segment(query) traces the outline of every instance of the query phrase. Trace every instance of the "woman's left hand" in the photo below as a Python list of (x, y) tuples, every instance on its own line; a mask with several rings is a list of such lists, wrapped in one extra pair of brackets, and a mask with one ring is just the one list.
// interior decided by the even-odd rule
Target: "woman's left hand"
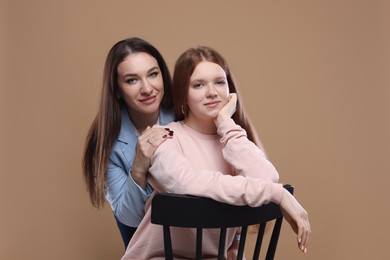
[(303, 252), (307, 252), (309, 238), (311, 231), (308, 215), (306, 211), (299, 203), (293, 195), (289, 193), (286, 189), (283, 189), (283, 194), (282, 199), (280, 203), (280, 207), (284, 217), (290, 225), (293, 230), (297, 235), (297, 240), (299, 249)]
[(236, 93), (233, 93), (229, 94), (229, 99), (227, 103), (225, 105), (219, 112), (215, 120), (214, 121), (217, 127), (218, 128), (221, 123), (225, 120), (232, 117), (235, 112), (236, 112), (237, 99), (237, 95)]

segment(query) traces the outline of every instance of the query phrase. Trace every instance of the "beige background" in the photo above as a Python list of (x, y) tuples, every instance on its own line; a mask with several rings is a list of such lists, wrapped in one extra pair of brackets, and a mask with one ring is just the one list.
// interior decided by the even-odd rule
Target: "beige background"
[(179, 54), (189, 47), (203, 44), (216, 48), (227, 58), (240, 85), (246, 107), (256, 125), (270, 157), (280, 173), (282, 182), (294, 184), (298, 198), (309, 212), (313, 231), (308, 253), (304, 255), (297, 250), (292, 231), (284, 224), (276, 259), (386, 259), (390, 231), (388, 192), (390, 169), (390, 101), (390, 1), (311, 1), (129, 1), (26, 1), (1, 1), (0, 14), (1, 45), (0, 132), (0, 259), (94, 259), (120, 259), (123, 247), (109, 207), (99, 211), (90, 206), (81, 175), (81, 155), (87, 130), (97, 110), (104, 60), (109, 48), (117, 41), (128, 36), (140, 36), (154, 44), (162, 53), (171, 68)]

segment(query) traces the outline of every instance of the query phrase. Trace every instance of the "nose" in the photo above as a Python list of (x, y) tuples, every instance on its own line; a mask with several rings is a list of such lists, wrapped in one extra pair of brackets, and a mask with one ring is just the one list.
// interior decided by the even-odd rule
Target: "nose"
[(153, 90), (153, 88), (149, 81), (147, 80), (143, 80), (142, 83), (141, 90), (140, 88), (140, 93), (143, 95), (147, 95), (147, 96), (152, 94)]
[(212, 97), (212, 98), (217, 96), (217, 94), (218, 94), (214, 85), (213, 84), (209, 84), (207, 88), (207, 97)]

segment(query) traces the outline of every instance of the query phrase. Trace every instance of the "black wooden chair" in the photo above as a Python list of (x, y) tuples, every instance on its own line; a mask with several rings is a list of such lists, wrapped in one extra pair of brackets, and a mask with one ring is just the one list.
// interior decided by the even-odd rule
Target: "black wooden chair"
[[(258, 234), (253, 256), (253, 259), (259, 259), (261, 245), (263, 240), (266, 223), (270, 221), (275, 220), (265, 259), (270, 260), (274, 259), (282, 223), (283, 216), (279, 206), (275, 203), (271, 203), (255, 208), (248, 206), (236, 206), (215, 201), (211, 199), (207, 198), (185, 195), (162, 193), (155, 195), (152, 202), (151, 222), (155, 224), (163, 225), (163, 230), (165, 257), (167, 259), (173, 259), (172, 245), (170, 233), (170, 226), (175, 227), (179, 227), (196, 228), (196, 259), (201, 259), (202, 253), (202, 229), (207, 228), (221, 228), (220, 237), (218, 259), (223, 259), (225, 250), (226, 229), (230, 227), (241, 227), (241, 236), (239, 244), (238, 255), (237, 259), (242, 259), (245, 245), (248, 226), (251, 225), (260, 224), (260, 228)], [(289, 185), (283, 185), (292, 195), (294, 190), (293, 186)]]

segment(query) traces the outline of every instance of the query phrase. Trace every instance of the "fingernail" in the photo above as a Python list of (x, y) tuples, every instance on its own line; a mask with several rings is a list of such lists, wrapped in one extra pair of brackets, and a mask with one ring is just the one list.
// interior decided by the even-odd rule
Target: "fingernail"
[(299, 239), (298, 242), (301, 243), (301, 239)]
[(165, 130), (170, 131), (170, 129), (169, 128), (165, 128)]
[(167, 138), (167, 135), (163, 135), (163, 138)]
[(173, 133), (173, 131), (169, 131), (169, 135), (172, 136), (173, 136), (174, 131)]
[(307, 253), (307, 248), (305, 248), (304, 251), (304, 253)]

